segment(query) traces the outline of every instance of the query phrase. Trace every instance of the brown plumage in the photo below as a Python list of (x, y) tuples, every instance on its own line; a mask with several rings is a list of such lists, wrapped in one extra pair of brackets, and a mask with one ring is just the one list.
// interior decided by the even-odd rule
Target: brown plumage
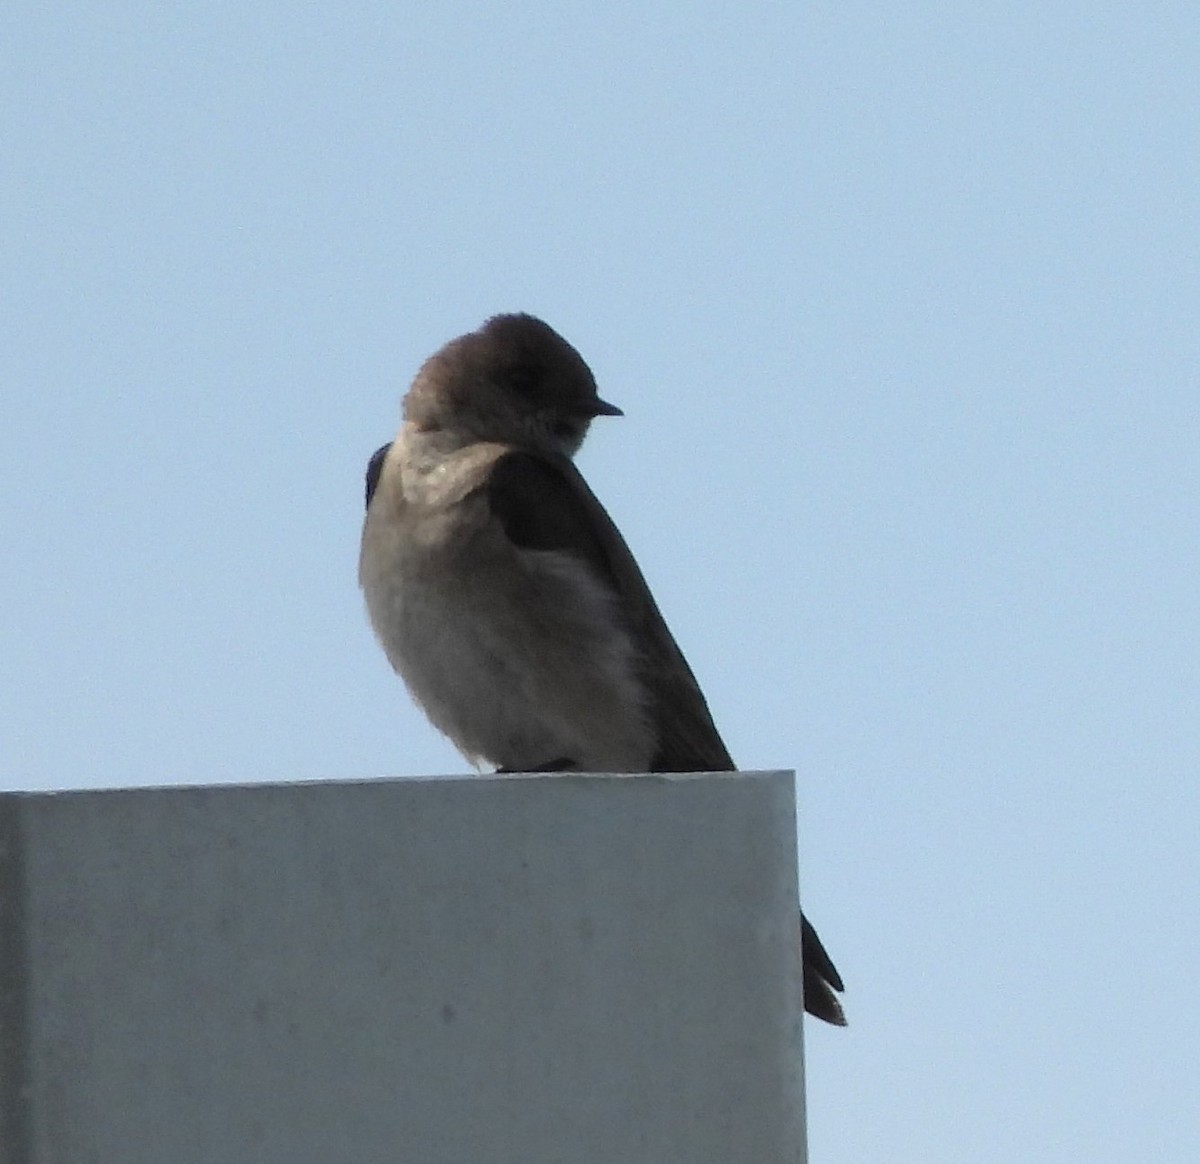
[[(668, 628), (622, 536), (571, 460), (594, 416), (621, 414), (598, 397), (592, 374), (576, 351), (546, 324), (530, 316), (508, 314), (452, 342), (425, 362), (406, 400), (404, 425), (395, 443), (376, 452), (367, 470), (367, 506), (360, 575), (375, 628), (391, 660), (431, 719), (472, 759), (508, 769), (681, 772), (736, 770), (693, 674)], [(801, 916), (805, 1009), (826, 1021), (844, 1026), (844, 1013), (834, 993), (843, 983), (811, 925)]]

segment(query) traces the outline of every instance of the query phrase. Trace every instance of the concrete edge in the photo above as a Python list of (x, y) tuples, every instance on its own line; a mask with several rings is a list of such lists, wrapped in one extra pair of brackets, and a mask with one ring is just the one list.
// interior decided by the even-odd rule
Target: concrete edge
[(24, 842), (21, 798), (0, 794), (0, 1142), (6, 1146), (6, 1164), (25, 1164), (32, 1159), (32, 1125), (27, 1097), (28, 1081), (25, 1076), (29, 1063), (29, 984), (24, 865)]

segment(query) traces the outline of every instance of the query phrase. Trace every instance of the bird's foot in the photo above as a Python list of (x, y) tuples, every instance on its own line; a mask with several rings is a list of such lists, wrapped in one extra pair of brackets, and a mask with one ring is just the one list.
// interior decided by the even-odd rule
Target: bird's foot
[(570, 758), (562, 757), (536, 766), (513, 768), (498, 768), (495, 774), (535, 773), (568, 771), (573, 769), (577, 766)]

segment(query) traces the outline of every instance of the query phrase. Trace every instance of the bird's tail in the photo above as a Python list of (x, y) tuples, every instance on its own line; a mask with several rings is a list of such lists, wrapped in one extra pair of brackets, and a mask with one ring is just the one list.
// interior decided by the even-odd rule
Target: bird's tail
[(803, 997), (805, 1010), (818, 1018), (837, 1026), (847, 1026), (844, 1010), (834, 993), (844, 991), (843, 982), (813, 927), (801, 914), (801, 945), (803, 976)]

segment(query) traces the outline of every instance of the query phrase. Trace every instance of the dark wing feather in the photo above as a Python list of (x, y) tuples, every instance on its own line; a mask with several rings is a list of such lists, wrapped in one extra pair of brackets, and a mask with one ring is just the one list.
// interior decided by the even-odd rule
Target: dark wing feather
[(695, 677), (665, 623), (634, 558), (612, 520), (569, 459), (551, 459), (540, 455), (514, 451), (501, 456), (492, 468), (487, 485), (491, 508), (513, 543), (525, 549), (567, 551), (583, 559), (613, 588), (641, 654), (640, 676), (651, 698), (651, 714), (660, 740), (652, 768), (653, 772), (735, 770), (734, 764), (718, 732)]
[[(641, 677), (651, 697), (651, 709), (659, 740), (651, 770), (659, 772), (736, 770), (734, 764), (716, 728), (695, 677), (662, 618), (636, 562), (612, 520), (568, 458), (553, 459), (525, 452), (511, 451), (498, 456), (486, 478), (486, 488), (491, 510), (515, 545), (531, 550), (571, 552), (586, 562), (614, 589), (641, 652)], [(810, 922), (801, 914), (801, 943), (804, 1007), (814, 1015), (836, 1025), (846, 1025), (843, 1010), (834, 993), (844, 988), (840, 977)]]
[(368, 509), (377, 486), (382, 470), (384, 460), (392, 444), (388, 443), (377, 450), (371, 457), (368, 463), (365, 476), (365, 505)]

